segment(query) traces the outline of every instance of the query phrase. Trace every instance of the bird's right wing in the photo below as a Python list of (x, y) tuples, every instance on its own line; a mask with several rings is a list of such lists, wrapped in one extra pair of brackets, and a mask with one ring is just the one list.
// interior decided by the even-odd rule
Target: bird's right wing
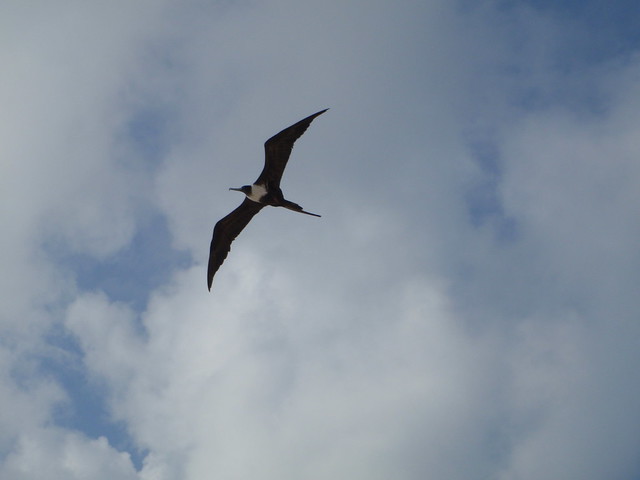
[(213, 231), (213, 235), (210, 247), (210, 252), (207, 277), (209, 290), (211, 289), (213, 278), (215, 274), (226, 258), (231, 248), (231, 244), (250, 221), (265, 205), (253, 201), (246, 197), (242, 204), (229, 214), (217, 222)]

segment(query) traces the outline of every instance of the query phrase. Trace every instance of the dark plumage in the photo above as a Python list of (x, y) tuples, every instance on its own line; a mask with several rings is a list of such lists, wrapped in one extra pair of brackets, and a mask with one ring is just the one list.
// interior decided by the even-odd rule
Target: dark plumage
[(329, 109), (325, 109), (307, 117), (276, 134), (265, 142), (265, 164), (261, 173), (253, 185), (246, 185), (240, 188), (231, 188), (230, 190), (242, 191), (246, 196), (242, 204), (225, 217), (215, 224), (211, 243), (207, 277), (209, 290), (211, 289), (213, 277), (226, 258), (230, 250), (231, 244), (250, 221), (266, 205), (283, 207), (297, 212), (319, 217), (320, 215), (304, 211), (301, 206), (285, 199), (280, 188), (280, 182), (295, 142), (306, 130), (314, 119)]

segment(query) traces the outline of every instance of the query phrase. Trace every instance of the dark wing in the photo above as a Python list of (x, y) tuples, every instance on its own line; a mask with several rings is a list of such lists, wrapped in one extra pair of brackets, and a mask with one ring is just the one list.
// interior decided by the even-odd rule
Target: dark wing
[(316, 116), (317, 117), (329, 109), (325, 109), (309, 116), (276, 134), (265, 142), (265, 164), (263, 169), (255, 184), (266, 184), (270, 187), (279, 187), (280, 181), (295, 142), (306, 130)]
[(210, 253), (207, 277), (209, 290), (211, 289), (213, 278), (215, 274), (226, 258), (231, 248), (231, 244), (250, 221), (265, 205), (253, 201), (246, 197), (242, 204), (225, 217), (217, 222), (213, 231), (213, 235), (210, 247)]

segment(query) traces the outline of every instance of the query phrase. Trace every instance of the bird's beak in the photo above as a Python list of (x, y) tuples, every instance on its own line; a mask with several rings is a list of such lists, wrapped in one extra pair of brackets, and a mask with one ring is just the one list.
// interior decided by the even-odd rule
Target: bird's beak
[(243, 189), (239, 188), (230, 187), (229, 190), (238, 191), (242, 192), (242, 190)]

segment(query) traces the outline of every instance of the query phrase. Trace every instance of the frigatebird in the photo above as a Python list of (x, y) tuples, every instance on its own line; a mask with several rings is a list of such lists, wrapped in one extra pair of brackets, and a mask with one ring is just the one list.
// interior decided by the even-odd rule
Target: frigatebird
[(247, 225), (254, 216), (265, 206), (283, 207), (297, 212), (313, 216), (320, 217), (320, 215), (305, 211), (300, 205), (285, 199), (280, 188), (280, 182), (295, 142), (306, 130), (315, 118), (329, 109), (324, 109), (305, 118), (281, 131), (266, 141), (264, 145), (265, 151), (265, 162), (262, 172), (252, 185), (245, 185), (239, 188), (229, 188), (233, 190), (243, 192), (246, 196), (242, 204), (225, 217), (218, 221), (213, 230), (213, 235), (210, 247), (207, 278), (209, 292), (212, 285), (213, 277), (226, 258), (234, 240)]

